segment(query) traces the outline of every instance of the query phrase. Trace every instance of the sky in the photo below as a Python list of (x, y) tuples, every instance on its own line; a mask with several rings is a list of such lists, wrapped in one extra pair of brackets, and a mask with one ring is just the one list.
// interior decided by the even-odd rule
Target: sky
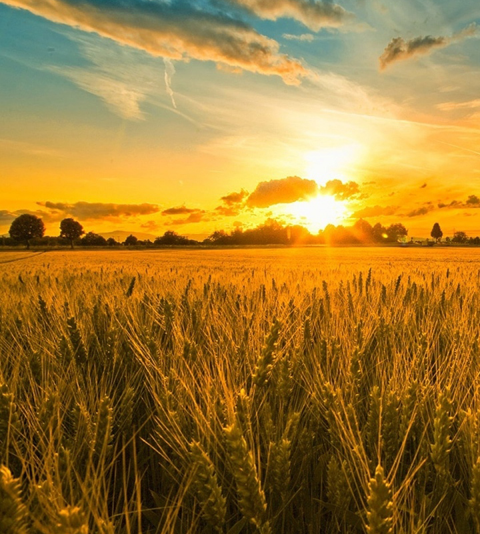
[(205, 236), (216, 230), (255, 227), (269, 218), (306, 226), (314, 233), (329, 223), (351, 225), (359, 218), (386, 225), (402, 221), (411, 236), (427, 236), (435, 222), (439, 222), (446, 237), (457, 231), (480, 236), (480, 3), (476, 0), (457, 2), (438, 0), (344, 0), (334, 1), (285, 0), (0, 0), (0, 233), (7, 233), (13, 219), (23, 213), (33, 213), (43, 218), (49, 235), (59, 235), (59, 221), (70, 216), (81, 222), (86, 231), (108, 232), (121, 230), (157, 236), (171, 229), (182, 235)]

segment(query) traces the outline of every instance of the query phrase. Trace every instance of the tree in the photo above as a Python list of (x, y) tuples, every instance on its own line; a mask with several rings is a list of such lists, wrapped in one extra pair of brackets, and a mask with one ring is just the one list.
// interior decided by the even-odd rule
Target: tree
[(361, 243), (370, 243), (373, 239), (373, 229), (370, 223), (362, 219), (358, 219), (355, 223), (352, 228), (352, 232), (356, 239)]
[(408, 235), (408, 231), (404, 226), (404, 225), (400, 223), (396, 223), (389, 226), (386, 231), (388, 241), (393, 242), (397, 241), (400, 237), (404, 237)]
[(120, 244), (112, 237), (111, 237), (107, 239), (107, 245), (110, 246), (114, 246)]
[(187, 237), (179, 235), (173, 231), (166, 231), (162, 237), (157, 237), (154, 242), (154, 245), (158, 246), (171, 245), (189, 245), (196, 244), (196, 242), (187, 238)]
[(463, 243), (467, 242), (468, 238), (467, 234), (465, 232), (461, 231), (458, 231), (454, 233), (454, 237), (452, 238), (452, 242), (459, 243)]
[(386, 232), (387, 230), (381, 223), (377, 223), (373, 226), (372, 231), (372, 233), (374, 241), (380, 243), (384, 242), (387, 238), (388, 236)]
[(131, 234), (125, 240), (124, 245), (127, 246), (134, 246), (138, 244), (138, 238), (135, 236)]
[(66, 218), (61, 221), (60, 226), (60, 237), (64, 238), (69, 240), (72, 250), (74, 247), (74, 241), (79, 238), (85, 233), (82, 225), (77, 221), (72, 218)]
[(107, 243), (106, 239), (102, 236), (93, 232), (89, 232), (82, 238), (81, 242), (82, 246), (105, 246), (108, 244)]
[(31, 214), (22, 214), (12, 222), (9, 232), (12, 238), (18, 241), (25, 241), (28, 250), (30, 247), (30, 240), (36, 238), (42, 238), (45, 232), (45, 226), (41, 218)]
[(443, 233), (440, 227), (439, 223), (436, 222), (433, 227), (430, 235), (433, 238), (438, 242), (440, 241), (443, 236)]

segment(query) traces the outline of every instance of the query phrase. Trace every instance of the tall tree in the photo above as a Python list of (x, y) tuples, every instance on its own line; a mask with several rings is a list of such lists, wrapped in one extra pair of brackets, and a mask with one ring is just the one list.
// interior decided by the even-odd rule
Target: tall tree
[(60, 226), (60, 237), (68, 239), (70, 242), (72, 250), (74, 247), (74, 241), (79, 238), (85, 233), (82, 225), (77, 221), (71, 218), (66, 218), (61, 221)]
[(106, 246), (107, 244), (107, 240), (102, 236), (93, 232), (89, 232), (82, 238), (81, 242), (81, 246)]
[(138, 244), (138, 238), (135, 236), (131, 234), (125, 239), (124, 245), (129, 246), (134, 246)]
[(440, 241), (443, 236), (443, 233), (440, 227), (439, 223), (436, 222), (433, 227), (430, 235), (433, 238), (438, 242)]
[(12, 222), (9, 232), (12, 238), (18, 241), (24, 241), (28, 250), (30, 247), (30, 240), (36, 238), (40, 238), (44, 236), (45, 230), (45, 226), (41, 218), (31, 214), (22, 214)]
[(404, 237), (408, 235), (408, 231), (403, 224), (399, 223), (395, 223), (397, 224), (392, 224), (387, 228), (386, 233), (388, 237), (387, 238), (388, 241), (393, 242), (397, 241), (399, 238)]

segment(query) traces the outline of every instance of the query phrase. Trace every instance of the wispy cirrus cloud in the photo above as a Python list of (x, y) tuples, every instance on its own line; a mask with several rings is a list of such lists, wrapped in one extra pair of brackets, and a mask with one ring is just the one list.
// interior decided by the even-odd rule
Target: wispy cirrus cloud
[(221, 12), (202, 9), (200, 4), (196, 6), (185, 2), (153, 2), (145, 0), (127, 0), (123, 2), (113, 2), (106, 0), (86, 0), (80, 3), (75, 0), (0, 0), (4, 4), (29, 11), (46, 19), (107, 37), (117, 42), (143, 50), (153, 55), (175, 60), (183, 60), (194, 59), (202, 61), (212, 61), (245, 70), (266, 75), (278, 75), (288, 84), (298, 84), (301, 77), (307, 75), (308, 71), (301, 61), (279, 52), (278, 42), (259, 33), (248, 24)]
[(452, 111), (456, 110), (463, 109), (471, 110), (480, 109), (480, 99), (471, 100), (460, 102), (444, 102), (437, 105), (437, 108), (442, 111)]
[(433, 37), (429, 35), (422, 37), (417, 37), (407, 41), (400, 37), (392, 39), (385, 49), (379, 59), (380, 63), (380, 70), (384, 70), (390, 65), (400, 61), (404, 61), (417, 56), (423, 55), (427, 55), (436, 49), (444, 48), (456, 42), (462, 41), (463, 39), (474, 36), (478, 34), (478, 29), (477, 24), (473, 23), (450, 37), (444, 36)]

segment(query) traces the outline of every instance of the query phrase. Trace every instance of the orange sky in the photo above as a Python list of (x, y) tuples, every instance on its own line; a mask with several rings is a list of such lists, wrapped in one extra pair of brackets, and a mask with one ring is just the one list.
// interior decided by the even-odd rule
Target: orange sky
[(213, 230), (256, 225), (271, 217), (305, 225), (314, 232), (329, 222), (350, 224), (361, 216), (373, 224), (402, 222), (412, 235), (428, 235), (434, 222), (440, 222), (446, 236), (462, 229), (470, 235), (480, 235), (480, 134), (480, 62), (476, 22), (480, 17), (476, 0), (467, 0), (459, 7), (442, 1), (421, 7), (414, 0), (374, 2), (344, 1), (339, 5), (310, 0), (294, 0), (287, 4), (240, 0), (220, 2), (200, 1), (194, 6), (174, 0), (170, 4), (130, 0), (128, 10), (100, 0), (88, 0), (80, 6), (72, 0), (55, 0), (55, 7), (45, 0), (0, 0), (0, 95), (2, 109), (0, 127), (0, 233), (6, 233), (13, 218), (24, 212), (37, 213), (45, 220), (48, 234), (57, 235), (59, 222), (64, 216), (78, 218), (86, 229), (101, 232), (120, 230), (160, 235), (169, 228), (186, 235), (209, 235)]

